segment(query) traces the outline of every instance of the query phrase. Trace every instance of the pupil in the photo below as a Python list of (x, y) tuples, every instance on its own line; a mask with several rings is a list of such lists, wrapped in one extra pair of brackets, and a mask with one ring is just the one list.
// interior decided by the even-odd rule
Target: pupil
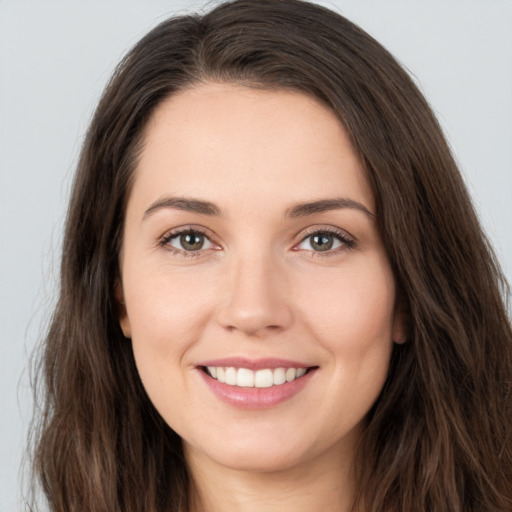
[(333, 237), (325, 234), (319, 235), (314, 235), (312, 239), (312, 247), (316, 250), (321, 251), (325, 251), (331, 249), (333, 245)]
[(204, 236), (192, 233), (185, 234), (181, 234), (180, 241), (183, 248), (188, 251), (195, 251), (201, 249), (204, 243)]

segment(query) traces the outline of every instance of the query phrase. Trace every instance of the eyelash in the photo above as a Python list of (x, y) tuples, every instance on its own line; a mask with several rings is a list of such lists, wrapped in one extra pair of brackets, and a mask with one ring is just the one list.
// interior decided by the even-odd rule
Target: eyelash
[(169, 245), (172, 240), (186, 234), (197, 235), (199, 234), (212, 243), (209, 237), (205, 231), (197, 227), (189, 227), (179, 228), (166, 233), (159, 241), (158, 245), (163, 248), (169, 251), (173, 254), (180, 256), (193, 258), (201, 255), (202, 250), (192, 251), (181, 250), (176, 248)]
[(330, 249), (325, 251), (307, 251), (310, 253), (310, 257), (326, 257), (335, 255), (344, 250), (350, 250), (356, 248), (356, 241), (344, 231), (333, 227), (318, 228), (310, 228), (301, 235), (301, 239), (299, 243), (295, 245), (293, 249), (297, 251), (301, 249), (295, 249), (296, 247), (315, 235), (325, 235), (332, 236), (341, 242), (342, 246), (333, 250)]
[[(296, 247), (303, 243), (309, 238), (315, 235), (328, 235), (338, 239), (341, 243), (343, 247), (332, 250), (320, 251), (307, 250), (311, 257), (325, 257), (334, 255), (342, 250), (346, 249), (350, 250), (356, 248), (356, 241), (343, 231), (333, 227), (328, 227), (324, 228), (311, 228), (302, 233), (300, 241), (296, 244), (292, 250), (299, 251)], [(192, 227), (188, 226), (167, 232), (158, 242), (159, 247), (164, 248), (172, 253), (180, 256), (194, 258), (202, 255), (203, 250), (192, 251), (182, 250), (176, 248), (169, 245), (172, 240), (186, 234), (196, 235), (198, 234), (202, 236), (211, 243), (213, 243), (205, 231), (197, 227)]]

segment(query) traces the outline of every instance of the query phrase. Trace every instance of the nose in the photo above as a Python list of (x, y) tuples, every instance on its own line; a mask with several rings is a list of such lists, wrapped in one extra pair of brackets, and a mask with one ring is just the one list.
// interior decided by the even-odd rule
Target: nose
[(257, 256), (253, 254), (249, 257), (240, 257), (231, 265), (226, 277), (226, 291), (223, 301), (218, 307), (218, 322), (229, 331), (237, 331), (251, 337), (264, 337), (273, 332), (280, 332), (288, 328), (293, 320), (293, 316), (290, 298), (289, 288), (286, 284), (286, 278), (284, 270), (269, 255)]

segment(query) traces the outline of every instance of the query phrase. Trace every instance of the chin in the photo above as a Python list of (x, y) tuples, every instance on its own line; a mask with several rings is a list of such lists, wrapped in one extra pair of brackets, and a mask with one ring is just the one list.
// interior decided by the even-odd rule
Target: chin
[(257, 473), (284, 471), (299, 465), (307, 459), (309, 450), (305, 450), (306, 442), (298, 440), (293, 440), (288, 436), (279, 435), (267, 437), (255, 432), (253, 436), (246, 435), (240, 439), (234, 436), (223, 436), (222, 441), (210, 438), (210, 442), (206, 444), (194, 445), (184, 441), (185, 454), (187, 459), (209, 459), (213, 464), (218, 465), (238, 471)]

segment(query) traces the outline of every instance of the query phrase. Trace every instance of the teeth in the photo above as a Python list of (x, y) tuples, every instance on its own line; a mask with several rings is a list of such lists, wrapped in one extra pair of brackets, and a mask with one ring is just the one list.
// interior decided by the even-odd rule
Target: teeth
[(273, 373), (273, 385), (280, 385), (286, 382), (285, 372), (285, 368), (276, 368)]
[(237, 370), (233, 367), (228, 367), (230, 368), (226, 368), (225, 377), (225, 383), (231, 385), (236, 385), (237, 383)]
[(273, 386), (273, 374), (272, 370), (268, 369), (262, 369), (264, 370), (259, 370), (255, 372), (255, 387), (260, 388), (267, 388)]
[(289, 368), (286, 370), (285, 377), (287, 382), (291, 382), (291, 381), (295, 380), (297, 370), (294, 368)]
[(216, 367), (208, 366), (207, 371), (210, 376), (218, 381), (232, 386), (245, 387), (267, 388), (273, 386), (277, 386), (294, 380), (301, 377), (306, 374), (308, 368), (287, 368), (263, 369), (255, 371), (245, 368), (225, 367)]
[(253, 371), (244, 368), (240, 368), (237, 373), (237, 380), (236, 384), (240, 387), (254, 387), (255, 376)]

